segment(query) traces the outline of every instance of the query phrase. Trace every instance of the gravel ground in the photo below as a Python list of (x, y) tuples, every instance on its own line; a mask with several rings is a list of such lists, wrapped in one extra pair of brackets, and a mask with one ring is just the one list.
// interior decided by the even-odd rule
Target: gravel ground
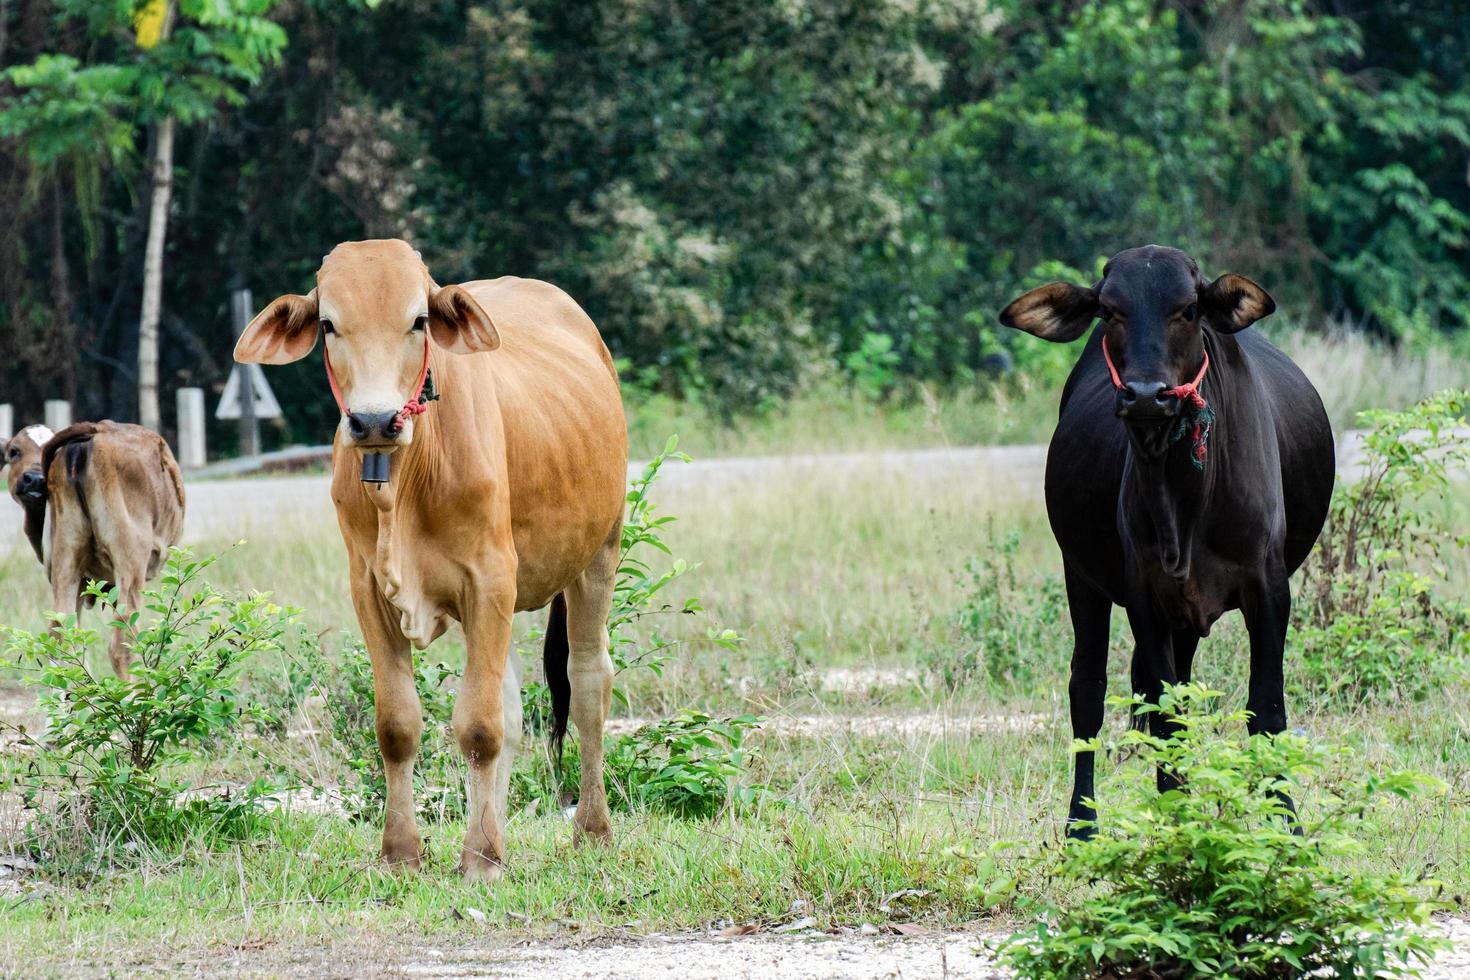
[[(351, 934), (310, 946), (263, 937), (235, 946), (187, 949), (98, 960), (82, 957), (71, 963), (47, 963), (48, 975), (93, 976), (116, 973), (254, 977), (421, 977), (425, 978), (514, 977), (596, 978), (610, 980), (818, 980), (935, 977), (995, 980), (1014, 976), (990, 955), (988, 946), (1007, 935), (1005, 930), (988, 924), (982, 928), (922, 932), (917, 935), (868, 935), (856, 929), (834, 934), (726, 936), (731, 930), (695, 934), (541, 939), (515, 938), (490, 929), (472, 938), (437, 937), (430, 939)], [(1447, 918), (1436, 925), (1457, 944), (1423, 971), (1424, 980), (1461, 980), (1470, 975), (1470, 922)], [(467, 918), (466, 929), (482, 930), (487, 927)]]

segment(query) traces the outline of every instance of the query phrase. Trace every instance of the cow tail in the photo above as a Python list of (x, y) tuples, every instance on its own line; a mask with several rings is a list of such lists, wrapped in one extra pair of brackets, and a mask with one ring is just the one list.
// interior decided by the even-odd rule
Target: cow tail
[(546, 682), (551, 698), (552, 714), (549, 741), (553, 768), (559, 779), (562, 769), (563, 747), (567, 731), (571, 700), (571, 687), (568, 673), (569, 657), (569, 638), (567, 622), (567, 608), (564, 594), (558, 593), (552, 601), (543, 645), (543, 663)]
[[(1133, 695), (1137, 698), (1146, 700), (1150, 687), (1150, 677), (1145, 659), (1135, 647), (1131, 662), (1131, 684)], [(1130, 727), (1135, 730), (1146, 731), (1148, 716), (1135, 711), (1130, 718)]]

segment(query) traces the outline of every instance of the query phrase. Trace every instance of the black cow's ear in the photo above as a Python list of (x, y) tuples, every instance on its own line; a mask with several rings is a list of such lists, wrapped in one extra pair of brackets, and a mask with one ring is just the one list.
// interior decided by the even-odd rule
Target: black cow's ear
[(1017, 298), (1001, 311), (999, 318), (1003, 325), (1024, 331), (1042, 339), (1059, 343), (1071, 342), (1083, 334), (1098, 313), (1097, 290), (1061, 282), (1053, 282), (1030, 291)]
[(1273, 313), (1277, 307), (1274, 300), (1263, 288), (1248, 278), (1234, 274), (1224, 274), (1200, 290), (1201, 305), (1210, 323), (1222, 333), (1234, 333)]

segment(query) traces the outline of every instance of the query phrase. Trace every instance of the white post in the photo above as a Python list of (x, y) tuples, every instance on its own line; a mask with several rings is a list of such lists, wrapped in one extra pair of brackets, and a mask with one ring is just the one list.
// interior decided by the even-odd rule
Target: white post
[(11, 404), (0, 404), (0, 442), (8, 441), (14, 434), (14, 429), (13, 410)]
[(206, 462), (205, 421), (205, 401), (203, 389), (198, 387), (185, 387), (177, 390), (177, 421), (178, 461), (183, 469), (190, 470), (202, 467)]
[(49, 399), (44, 402), (44, 421), (47, 427), (54, 432), (58, 432), (70, 425), (72, 421), (71, 407), (69, 401), (58, 399)]

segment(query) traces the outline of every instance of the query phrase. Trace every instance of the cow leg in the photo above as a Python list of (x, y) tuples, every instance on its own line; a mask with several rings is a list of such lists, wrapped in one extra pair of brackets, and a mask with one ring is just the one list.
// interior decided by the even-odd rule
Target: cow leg
[[(1069, 696), (1072, 731), (1074, 739), (1091, 740), (1099, 734), (1103, 722), (1107, 681), (1106, 672), (1112, 602), (1107, 597), (1097, 592), (1068, 566), (1065, 577), (1070, 616), (1074, 632), (1074, 647), (1069, 684)], [(1074, 782), (1068, 814), (1069, 835), (1081, 838), (1091, 837), (1095, 828), (1076, 826), (1079, 821), (1095, 822), (1096, 812), (1091, 803), (1095, 790), (1095, 753), (1089, 749), (1074, 754)]]
[[(1246, 591), (1242, 605), (1250, 640), (1250, 674), (1248, 688), (1248, 731), (1252, 734), (1279, 734), (1287, 728), (1284, 698), (1284, 646), (1289, 623), (1291, 599), (1289, 583), (1284, 569), (1278, 566), (1266, 574), (1261, 582)], [(1294, 819), (1295, 807), (1286, 793), (1277, 793), (1279, 797), (1293, 817), (1293, 827), (1300, 833)]]
[(1176, 675), (1180, 684), (1191, 683), (1193, 665), (1200, 637), (1191, 629), (1175, 630), (1172, 639), (1172, 648)]
[(391, 866), (417, 871), (423, 846), (416, 822), (413, 774), (422, 734), (422, 710), (415, 684), (411, 650), (395, 616), (379, 592), (373, 576), (365, 572), (353, 578), (353, 601), (371, 661), (375, 699), (375, 726), (386, 778), (387, 795), (380, 857)]
[[(117, 571), (117, 606), (115, 611), (119, 620), (126, 622), (131, 614), (142, 610), (140, 590), (142, 582), (142, 569), (134, 569), (127, 572)], [(131, 642), (135, 634), (131, 629), (114, 629), (110, 640), (109, 655), (116, 677), (125, 681), (129, 678), (132, 655)]]
[(497, 817), (503, 828), (508, 818), (508, 795), (514, 760), (521, 744), (523, 731), (523, 713), (522, 690), (523, 667), (519, 656), (513, 647), (507, 651), (507, 661), (502, 684), (502, 712), (504, 731), (504, 744), (497, 762), (494, 796)]
[[(1135, 639), (1134, 680), (1136, 691), (1139, 687), (1149, 705), (1158, 705), (1165, 686), (1177, 683), (1178, 679), (1173, 651), (1173, 632), (1165, 627), (1146, 599), (1131, 597), (1128, 607), (1129, 620)], [(1147, 714), (1149, 734), (1160, 739), (1168, 739), (1177, 731), (1178, 725), (1157, 711)], [(1171, 772), (1160, 766), (1156, 774), (1157, 790), (1162, 793), (1179, 787), (1178, 778)]]
[(609, 842), (612, 834), (603, 767), (603, 731), (610, 704), (614, 669), (609, 653), (608, 616), (612, 600), (621, 546), (621, 521), (613, 529), (592, 562), (566, 591), (569, 650), (568, 672), (571, 690), (570, 715), (577, 728), (581, 765), (579, 795), (574, 821), (574, 839)]
[(515, 566), (511, 563), (507, 573), (491, 576), (488, 582), (472, 584), (472, 595), (463, 624), (466, 640), (466, 665), (463, 682), (455, 701), (451, 725), (468, 766), (466, 828), (459, 870), (469, 882), (497, 881), (502, 874), (504, 851), (500, 814), (496, 796), (499, 760), (506, 747), (505, 683), (514, 607)]

